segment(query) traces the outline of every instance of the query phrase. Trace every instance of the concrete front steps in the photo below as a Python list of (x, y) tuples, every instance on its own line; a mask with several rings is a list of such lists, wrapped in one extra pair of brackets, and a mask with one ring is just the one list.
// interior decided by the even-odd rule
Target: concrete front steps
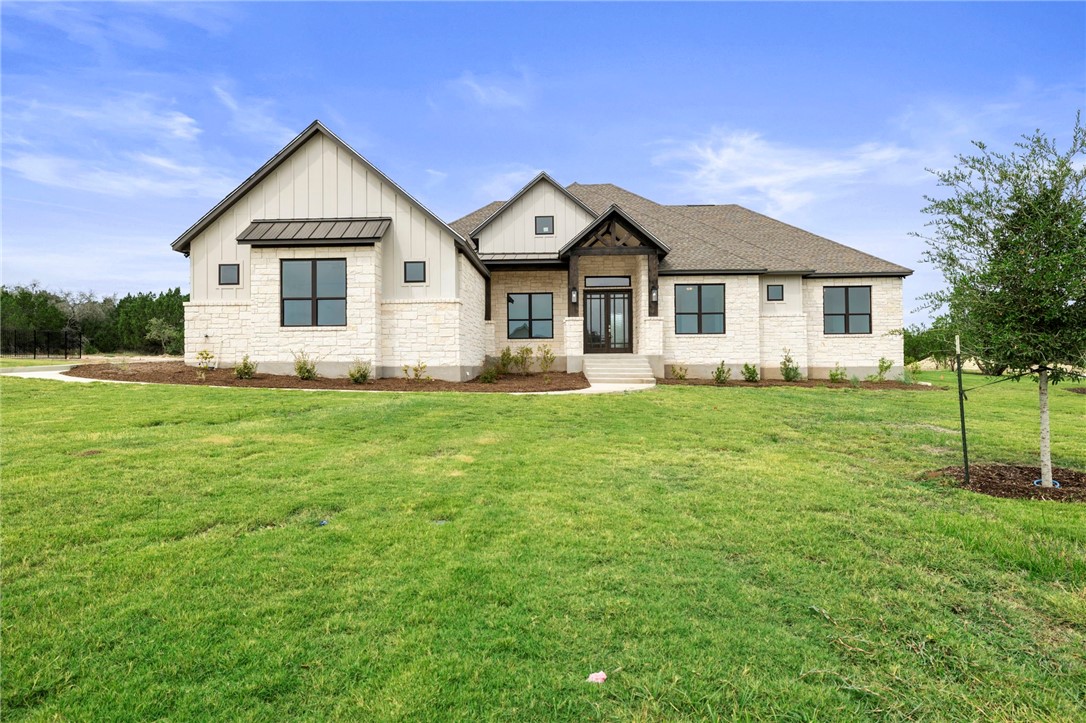
[(583, 358), (583, 372), (590, 383), (594, 385), (601, 384), (655, 384), (655, 379), (650, 365), (646, 357), (629, 354), (586, 354)]

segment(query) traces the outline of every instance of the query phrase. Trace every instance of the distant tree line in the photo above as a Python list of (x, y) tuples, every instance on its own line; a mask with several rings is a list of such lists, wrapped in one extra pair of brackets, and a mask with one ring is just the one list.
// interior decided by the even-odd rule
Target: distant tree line
[(177, 288), (159, 293), (149, 292), (127, 295), (119, 299), (115, 296), (98, 297), (88, 292), (49, 291), (35, 282), (25, 286), (0, 286), (0, 329), (29, 331), (66, 330), (81, 333), (85, 353), (127, 351), (180, 354), (184, 347), (184, 316), (183, 303), (189, 299)]

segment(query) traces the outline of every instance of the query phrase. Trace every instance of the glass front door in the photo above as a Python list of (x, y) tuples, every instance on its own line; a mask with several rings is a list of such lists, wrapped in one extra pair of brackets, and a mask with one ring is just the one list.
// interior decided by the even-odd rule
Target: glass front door
[(584, 295), (584, 314), (585, 324), (584, 347), (585, 353), (632, 353), (632, 298), (630, 289), (620, 291), (586, 291)]

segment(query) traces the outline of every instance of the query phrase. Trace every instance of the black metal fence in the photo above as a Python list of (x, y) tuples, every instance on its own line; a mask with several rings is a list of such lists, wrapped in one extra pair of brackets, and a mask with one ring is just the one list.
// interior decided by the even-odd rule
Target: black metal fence
[(57, 331), (2, 329), (0, 333), (0, 355), (27, 358), (80, 358), (82, 354), (82, 335), (78, 332), (65, 330)]

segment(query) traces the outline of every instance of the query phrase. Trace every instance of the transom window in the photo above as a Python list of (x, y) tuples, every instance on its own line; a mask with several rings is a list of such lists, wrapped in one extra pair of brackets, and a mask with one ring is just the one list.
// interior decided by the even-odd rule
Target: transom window
[(548, 339), (553, 338), (553, 293), (512, 293), (507, 296), (508, 321), (507, 338), (512, 339), (544, 338)]
[(725, 317), (724, 310), (725, 284), (676, 284), (675, 289), (675, 334), (725, 334)]
[(585, 279), (585, 287), (628, 287), (631, 285), (630, 280), (631, 276), (587, 276)]
[(281, 260), (281, 326), (346, 326), (346, 259), (315, 259), (311, 260)]
[(219, 278), (219, 285), (240, 285), (240, 264), (221, 264), (218, 266)]
[(554, 235), (554, 216), (535, 216), (535, 231), (536, 235)]
[(784, 286), (781, 284), (769, 284), (767, 287), (767, 301), (784, 301)]
[(871, 286), (828, 286), (823, 288), (824, 296), (824, 334), (870, 334), (872, 321), (871, 316)]
[(404, 283), (422, 283), (426, 281), (426, 263), (423, 261), (406, 261), (404, 264)]

